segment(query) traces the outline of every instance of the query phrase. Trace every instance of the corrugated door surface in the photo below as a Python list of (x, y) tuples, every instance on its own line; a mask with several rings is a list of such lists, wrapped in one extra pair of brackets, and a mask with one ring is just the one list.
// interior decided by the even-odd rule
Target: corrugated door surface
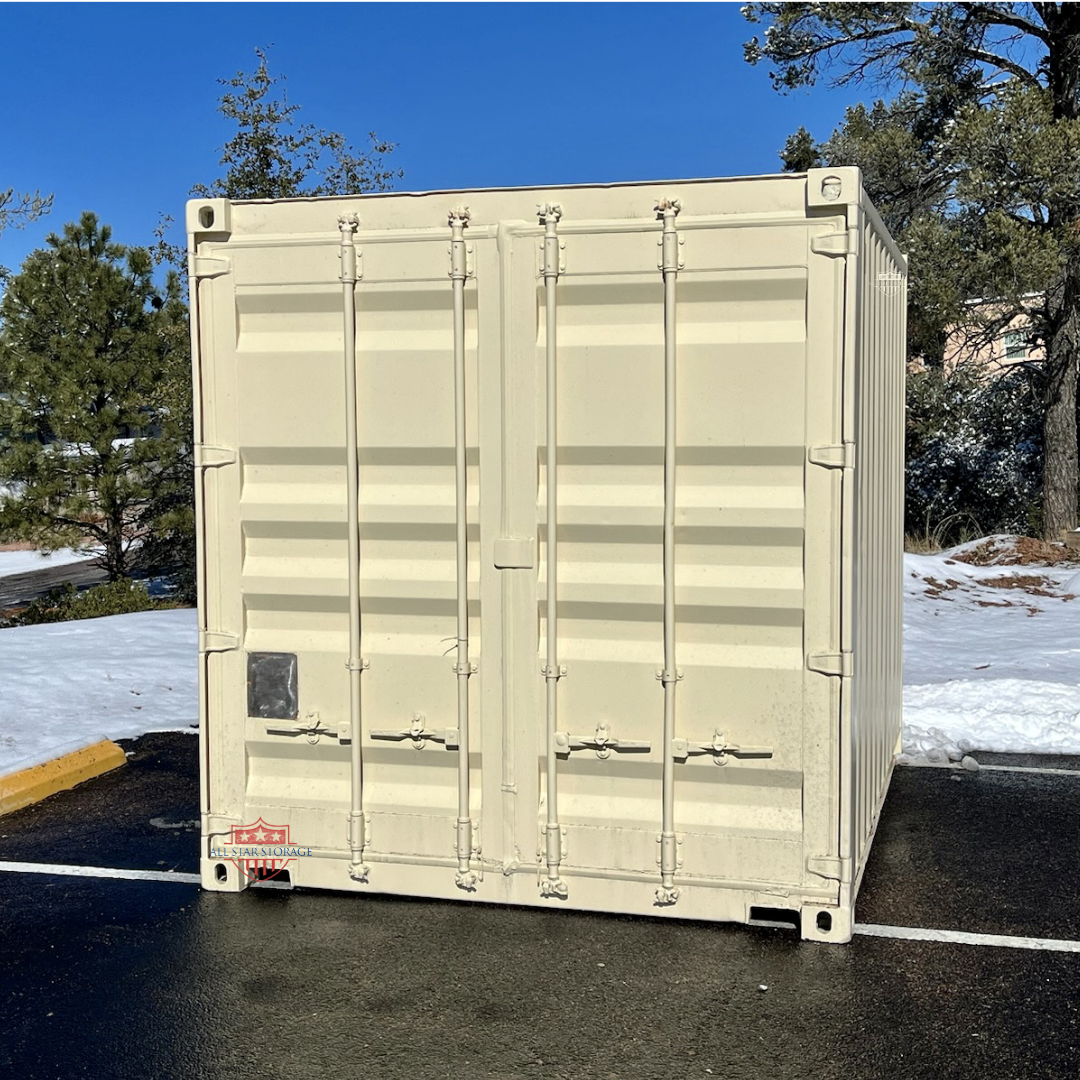
[[(288, 867), (294, 883), (325, 887), (734, 920), (779, 907), (801, 914), (808, 936), (844, 938), (851, 920), (841, 895), (842, 685), (850, 678), (841, 643), (846, 254), (848, 212), (860, 197), (857, 174), (837, 206), (807, 207), (806, 177), (265, 203), (194, 202), (189, 208), (197, 305), (196, 391), (200, 398), (203, 662), (204, 844), (261, 818), (312, 851)], [(362, 785), (349, 772), (356, 729), (349, 701), (349, 536), (343, 304), (354, 303), (360, 572)], [(466, 557), (470, 674), (457, 669), (460, 555)], [(203, 852), (207, 887), (244, 888), (245, 876)], [(342, 237), (356, 246), (357, 283), (342, 285)], [(362, 836), (349, 830), (352, 798), (362, 801)], [(464, 480), (465, 547), (459, 543), (459, 481)], [(665, 738), (665, 699), (674, 704), (673, 738)], [(471, 738), (467, 771), (459, 759), (463, 733)], [(356, 235), (338, 217), (358, 213)], [(553, 565), (557, 605), (547, 605)]]

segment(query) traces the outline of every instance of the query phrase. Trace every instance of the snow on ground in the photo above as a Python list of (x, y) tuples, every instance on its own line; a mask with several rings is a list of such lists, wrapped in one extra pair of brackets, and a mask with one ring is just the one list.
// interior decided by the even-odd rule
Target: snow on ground
[[(1076, 564), (972, 565), (954, 557), (969, 554), (980, 541), (933, 556), (905, 555), (904, 659), (904, 753), (933, 760), (956, 759), (968, 750), (1080, 754), (1080, 575)], [(989, 546), (1008, 551), (1012, 538), (994, 538)]]
[(94, 737), (123, 738), (161, 730), (193, 731), (198, 715), (197, 688), (197, 612), (193, 609), (177, 609), (13, 628), (0, 629), (0, 775), (10, 771), (20, 760), (49, 758), (49, 750)]
[(80, 563), (90, 556), (76, 550), (66, 548), (55, 551), (50, 554), (32, 550), (18, 550), (0, 551), (0, 577), (43, 569)]

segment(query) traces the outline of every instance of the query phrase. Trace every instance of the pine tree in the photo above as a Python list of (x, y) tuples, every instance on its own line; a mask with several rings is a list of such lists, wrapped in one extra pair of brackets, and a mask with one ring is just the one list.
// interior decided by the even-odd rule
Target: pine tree
[(284, 76), (271, 76), (266, 50), (256, 49), (259, 64), (253, 73), (238, 72), (233, 78), (218, 80), (225, 89), (220, 98), (219, 113), (237, 127), (235, 133), (221, 149), (220, 163), (226, 172), (211, 184), (193, 186), (192, 194), (237, 199), (260, 199), (351, 194), (389, 189), (402, 172), (386, 166), (385, 159), (396, 147), (370, 132), (367, 150), (355, 149), (342, 134), (295, 121), (301, 107), (287, 99)]
[[(397, 146), (369, 131), (367, 148), (357, 148), (341, 133), (297, 120), (302, 107), (287, 97), (285, 76), (271, 74), (267, 50), (255, 49), (258, 63), (253, 72), (238, 71), (233, 77), (217, 80), (223, 88), (217, 110), (234, 128), (233, 134), (219, 149), (223, 174), (209, 183), (195, 183), (190, 190), (191, 195), (241, 200), (343, 195), (389, 190), (404, 173), (386, 162)], [(174, 216), (162, 213), (152, 248), (157, 261), (186, 273), (186, 249), (168, 239)]]
[[(287, 99), (284, 76), (271, 74), (266, 50), (256, 49), (258, 64), (253, 72), (238, 71), (232, 78), (218, 80), (223, 88), (217, 111), (236, 128), (232, 136), (220, 149), (223, 174), (209, 184), (195, 184), (190, 193), (197, 195), (241, 199), (345, 194), (386, 190), (403, 174), (385, 163), (394, 146), (370, 132), (368, 149), (357, 149), (340, 133), (298, 122), (299, 105)], [(161, 486), (145, 509), (148, 530), (141, 549), (141, 561), (147, 568), (170, 573), (182, 598), (195, 601), (195, 564), (194, 482), (191, 457), (192, 407), (186, 308), (178, 309), (177, 319), (169, 322), (172, 355), (171, 376), (160, 387), (179, 438), (168, 467), (162, 467), (170, 482)], [(168, 238), (173, 217), (165, 213), (159, 223), (151, 250), (159, 267), (178, 269), (182, 286), (186, 285), (186, 249)], [(175, 332), (180, 321), (184, 332)]]
[[(1077, 371), (1080, 354), (1080, 3), (809, 3), (750, 3), (743, 10), (750, 22), (768, 22), (767, 33), (744, 46), (748, 62), (771, 61), (773, 86), (782, 92), (826, 78), (836, 85), (903, 82), (906, 90), (890, 102), (852, 108), (829, 140), (817, 146), (802, 129), (793, 135), (781, 156), (789, 167), (854, 164), (862, 168), (867, 189), (909, 255), (910, 345), (919, 356), (941, 355), (948, 325), (966, 326), (975, 342), (994, 338), (1020, 314), (1030, 321), (1029, 343), (1044, 346), (1045, 358), (1031, 374), (1038, 380), (1043, 450), (1041, 530), (1050, 539), (1077, 525), (1078, 515)], [(976, 297), (994, 301), (979, 308), (965, 302)]]
[(0, 514), (0, 530), (48, 549), (88, 539), (113, 580), (129, 575), (155, 506), (177, 480), (177, 463), (185, 451), (185, 416), (170, 406), (170, 388), (186, 378), (187, 349), (183, 345), (184, 308), (176, 275), (169, 275), (164, 288), (155, 287), (150, 253), (113, 242), (110, 228), (85, 212), (78, 223), (65, 225), (62, 236), (50, 235), (44, 247), (30, 254), (0, 300)]

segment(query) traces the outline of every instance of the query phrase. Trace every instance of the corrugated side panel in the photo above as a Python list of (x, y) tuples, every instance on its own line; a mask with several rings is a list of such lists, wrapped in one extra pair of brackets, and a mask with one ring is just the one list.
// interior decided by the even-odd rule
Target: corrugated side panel
[(854, 673), (851, 723), (852, 813), (852, 850), (856, 882), (864, 865), (891, 774), (902, 722), (902, 593), (906, 268), (873, 209), (861, 215), (856, 341), (855, 394), (856, 419), (854, 607)]

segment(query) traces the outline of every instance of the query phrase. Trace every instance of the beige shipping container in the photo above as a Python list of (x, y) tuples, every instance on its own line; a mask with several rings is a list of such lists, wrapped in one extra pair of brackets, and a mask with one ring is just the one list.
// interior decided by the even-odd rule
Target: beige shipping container
[[(749, 178), (241, 202), (205, 198), (188, 203), (196, 416), (199, 559), (203, 885), (237, 892), (268, 867), (298, 886), (738, 922), (791, 920), (809, 940), (844, 941), (900, 737), (905, 262), (864, 193), (857, 169)], [(278, 849), (240, 848), (268, 837)]]

